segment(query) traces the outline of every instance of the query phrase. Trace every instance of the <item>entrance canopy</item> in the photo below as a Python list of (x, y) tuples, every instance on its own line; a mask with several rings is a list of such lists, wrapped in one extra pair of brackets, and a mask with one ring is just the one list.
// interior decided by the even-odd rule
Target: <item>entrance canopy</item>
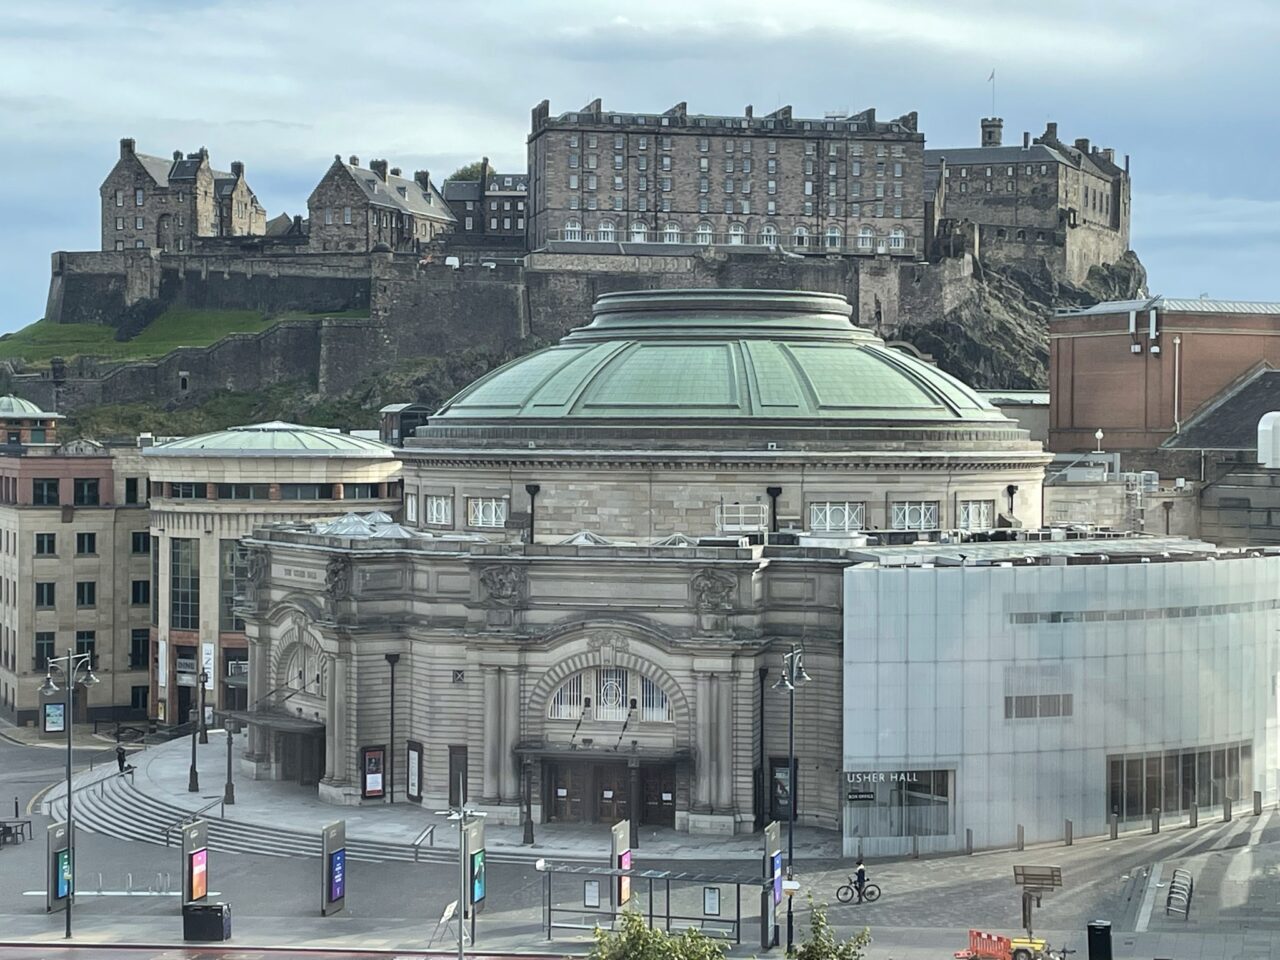
[(692, 752), (687, 748), (646, 747), (641, 746), (613, 749), (612, 745), (603, 746), (594, 744), (587, 746), (564, 743), (549, 743), (541, 741), (527, 741), (516, 744), (514, 751), (519, 756), (534, 759), (572, 759), (594, 762), (601, 762), (638, 760), (642, 762), (686, 762), (692, 760)]
[(276, 711), (224, 711), (224, 715), (242, 723), (263, 727), (276, 732), (319, 736), (324, 734), (325, 725), (317, 721)]

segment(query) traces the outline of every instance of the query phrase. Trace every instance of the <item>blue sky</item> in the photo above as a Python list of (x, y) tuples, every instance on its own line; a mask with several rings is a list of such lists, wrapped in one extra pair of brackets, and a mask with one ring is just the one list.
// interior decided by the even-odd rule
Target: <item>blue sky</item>
[(0, 331), (15, 329), (43, 315), (50, 251), (98, 248), (98, 187), (118, 155), (119, 138), (134, 136), (140, 151), (164, 156), (206, 145), (221, 170), (239, 158), (269, 214), (305, 212), (305, 199), (335, 153), (385, 157), (407, 170), (427, 168), (438, 178), (484, 153), (501, 169), (522, 169), (530, 109), (545, 96), (556, 113), (603, 96), (607, 108), (655, 112), (685, 99), (691, 112), (736, 113), (749, 103), (762, 112), (790, 102), (798, 115), (875, 106), (882, 116), (917, 110), (929, 147), (976, 144), (979, 118), (991, 110), (990, 70), (997, 69), (997, 105), (1009, 140), (1056, 119), (1063, 140), (1082, 136), (1133, 158), (1133, 245), (1148, 268), (1153, 293), (1237, 299), (1280, 300), (1280, 182), (1272, 160), (1277, 148), (1280, 5), (1264, 0), (1028, 3), (1023, 0), (812, 0), (800, 6), (766, 2), (523, 3), (445, 4), (391, 0), (365, 5), (314, 0), (73, 0), (57, 4), (9, 4), (0, 16), (0, 126), (7, 140), (0, 186)]

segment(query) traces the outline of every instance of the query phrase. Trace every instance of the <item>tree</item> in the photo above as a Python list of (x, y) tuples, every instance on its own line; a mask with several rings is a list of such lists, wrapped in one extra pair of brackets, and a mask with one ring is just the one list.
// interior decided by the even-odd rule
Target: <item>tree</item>
[(871, 941), (869, 928), (865, 928), (856, 935), (845, 941), (838, 940), (830, 923), (827, 918), (825, 904), (815, 904), (811, 895), (809, 899), (811, 915), (809, 935), (799, 947), (796, 953), (797, 960), (863, 960), (865, 949)]
[(461, 166), (446, 178), (445, 182), (458, 180), (462, 181), (477, 180), (481, 177), (482, 161), (478, 160)]
[(626, 910), (621, 916), (621, 929), (613, 932), (599, 928), (595, 929), (595, 944), (587, 960), (723, 960), (727, 947), (725, 943), (709, 938), (695, 930), (688, 930), (676, 937), (660, 929), (651, 929), (640, 913)]

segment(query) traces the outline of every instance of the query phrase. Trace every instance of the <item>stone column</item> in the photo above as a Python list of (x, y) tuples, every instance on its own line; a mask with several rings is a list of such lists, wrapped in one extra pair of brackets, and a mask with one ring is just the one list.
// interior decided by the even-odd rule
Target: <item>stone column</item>
[(500, 786), (499, 781), (502, 732), (501, 719), (500, 675), (496, 667), (482, 667), (484, 699), (483, 707), (484, 719), (482, 802), (489, 804), (495, 803), (499, 800)]
[(337, 685), (337, 657), (330, 657), (325, 694), (326, 700), (325, 725), (325, 765), (324, 782), (332, 782), (335, 772), (339, 730), (335, 714), (339, 696)]
[(732, 783), (733, 761), (733, 674), (728, 673), (717, 676), (717, 737), (717, 798), (715, 804), (717, 810), (730, 811), (734, 806)]
[(333, 691), (329, 711), (333, 721), (328, 735), (334, 749), (332, 780), (336, 783), (350, 783), (349, 763), (348, 706), (347, 697), (348, 685), (347, 680), (349, 660), (346, 656), (336, 656), (331, 666), (331, 686)]
[[(261, 638), (249, 643), (250, 665), (248, 707), (251, 713), (254, 709), (261, 709), (266, 706), (261, 702), (270, 689), (269, 662), (269, 640)], [(264, 729), (256, 723), (249, 726), (248, 751), (249, 760), (261, 761), (266, 759), (267, 735)]]
[(521, 672), (516, 668), (505, 668), (502, 672), (503, 694), (503, 724), (504, 732), (502, 750), (500, 757), (501, 771), (500, 791), (503, 801), (518, 804), (521, 798), (521, 789), (519, 759), (514, 752), (520, 738), (521, 704), (520, 690)]
[(695, 674), (696, 764), (693, 796), (695, 809), (705, 810), (711, 805), (711, 757), (714, 751), (711, 739), (711, 712), (713, 708), (711, 697), (710, 676), (705, 673)]

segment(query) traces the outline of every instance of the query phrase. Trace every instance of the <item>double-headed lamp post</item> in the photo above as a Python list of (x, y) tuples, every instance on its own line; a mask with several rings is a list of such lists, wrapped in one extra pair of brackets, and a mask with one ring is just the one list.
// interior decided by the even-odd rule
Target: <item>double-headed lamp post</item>
[(70, 850), (71, 880), (65, 911), (65, 937), (69, 939), (72, 935), (72, 906), (74, 897), (76, 856), (72, 803), (73, 722), (74, 690), (77, 682), (87, 686), (100, 682), (92, 670), (93, 653), (77, 654), (70, 648), (66, 656), (48, 659), (46, 676), (39, 691), (43, 697), (50, 698), (60, 690), (53, 676), (55, 669), (62, 675), (65, 695), (64, 724), (67, 736), (66, 745), (67, 837)]
[[(787, 879), (793, 879), (794, 842), (794, 829), (796, 817), (796, 778), (795, 741), (795, 689), (811, 679), (805, 671), (803, 661), (804, 655), (803, 646), (793, 645), (788, 653), (784, 655), (782, 675), (773, 685), (774, 690), (785, 690), (789, 695), (788, 772), (787, 782), (788, 790), (788, 840)], [(787, 955), (792, 955), (794, 947), (793, 896), (787, 896)]]
[[(192, 726), (191, 755), (189, 774), (188, 791), (193, 793), (200, 792), (199, 779), (197, 767), (197, 742), (199, 733), (203, 731), (204, 709), (204, 690), (209, 678), (208, 672), (201, 671), (197, 678), (199, 694), (198, 715)], [(207, 742), (207, 736), (203, 742)]]

